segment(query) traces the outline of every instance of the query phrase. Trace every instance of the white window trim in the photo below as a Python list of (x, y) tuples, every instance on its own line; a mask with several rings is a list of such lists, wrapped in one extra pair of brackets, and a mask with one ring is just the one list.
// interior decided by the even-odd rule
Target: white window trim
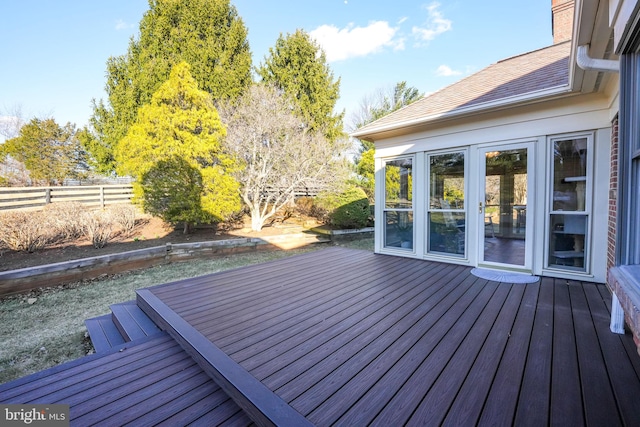
[[(377, 234), (380, 236), (379, 248), (381, 253), (386, 253), (408, 255), (415, 255), (417, 250), (416, 227), (417, 216), (416, 213), (416, 155), (403, 155), (401, 156), (393, 156), (381, 158), (381, 162), (379, 178), (381, 178), (376, 181), (381, 183), (380, 188), (381, 189), (376, 200), (381, 200), (379, 212), (379, 220), (375, 221), (380, 223)], [(395, 208), (386, 208), (386, 163), (406, 159), (411, 159), (412, 163), (412, 177), (413, 181), (412, 196), (412, 207), (409, 209)], [(412, 239), (413, 245), (411, 249), (402, 248), (390, 246), (386, 246), (386, 228), (385, 216), (387, 211), (397, 211), (410, 212), (413, 214)]]
[[(592, 255), (593, 235), (592, 225), (593, 219), (593, 193), (594, 161), (595, 148), (594, 139), (594, 132), (582, 132), (560, 135), (555, 135), (547, 138), (547, 165), (549, 165), (546, 175), (547, 185), (545, 195), (546, 195), (545, 212), (545, 226), (543, 271), (547, 272), (573, 274), (591, 277), (592, 266), (591, 253)], [(587, 178), (585, 192), (585, 206), (584, 211), (571, 211), (553, 210), (553, 201), (554, 181), (553, 183), (554, 146), (554, 142), (582, 138), (587, 138), (587, 161), (586, 168)], [(549, 265), (550, 254), (551, 224), (551, 215), (560, 215), (569, 213), (571, 212), (579, 212), (574, 215), (580, 216), (587, 215), (587, 221), (584, 246), (584, 271), (579, 271), (557, 267)]]
[[(425, 256), (432, 260), (447, 259), (445, 260), (469, 261), (469, 232), (470, 228), (469, 213), (469, 198), (471, 195), (469, 184), (469, 170), (470, 160), (469, 147), (461, 147), (459, 148), (424, 152), (425, 162), (425, 177), (424, 181), (425, 185), (425, 189), (424, 214), (422, 219), (424, 226), (425, 239), (424, 240), (423, 249)], [(452, 209), (451, 212), (460, 213), (464, 213), (465, 217), (465, 233), (464, 240), (465, 250), (463, 255), (450, 254), (436, 251), (429, 252), (429, 214), (433, 211), (430, 207), (430, 191), (431, 187), (430, 158), (434, 156), (445, 155), (454, 153), (462, 153), (464, 156), (464, 204), (463, 209)]]

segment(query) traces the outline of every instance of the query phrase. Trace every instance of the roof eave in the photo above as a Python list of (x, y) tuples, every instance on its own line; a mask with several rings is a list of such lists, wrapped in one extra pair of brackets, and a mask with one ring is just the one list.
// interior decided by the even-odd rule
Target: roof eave
[(349, 135), (360, 139), (368, 139), (375, 140), (377, 135), (390, 133), (399, 134), (409, 133), (411, 129), (454, 119), (458, 119), (469, 116), (496, 111), (511, 107), (537, 103), (555, 98), (561, 97), (572, 94), (574, 90), (572, 82), (568, 84), (554, 87), (539, 91), (531, 92), (526, 94), (498, 100), (436, 114), (421, 117), (413, 119), (354, 132)]

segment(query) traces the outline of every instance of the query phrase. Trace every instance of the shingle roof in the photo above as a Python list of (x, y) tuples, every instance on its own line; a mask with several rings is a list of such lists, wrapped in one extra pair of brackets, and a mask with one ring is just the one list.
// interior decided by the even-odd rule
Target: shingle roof
[(357, 130), (353, 135), (362, 136), (372, 134), (381, 129), (388, 130), (396, 126), (400, 127), (404, 124), (422, 119), (426, 121), (431, 117), (441, 117), (467, 108), (500, 101), (567, 85), (569, 81), (569, 67), (570, 41), (502, 60), (476, 73), (421, 99), (410, 105), (388, 115)]

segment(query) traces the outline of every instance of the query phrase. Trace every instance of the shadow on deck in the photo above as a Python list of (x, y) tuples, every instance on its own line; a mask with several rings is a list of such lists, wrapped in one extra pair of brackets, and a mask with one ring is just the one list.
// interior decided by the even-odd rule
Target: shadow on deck
[[(466, 267), (374, 254), (364, 251), (335, 248), (173, 283), (138, 291), (138, 305), (189, 354), (195, 370), (204, 371), (255, 423), (283, 425), (418, 425), (550, 425), (629, 425), (640, 419), (640, 359), (630, 335), (613, 335), (609, 330), (610, 295), (605, 285), (546, 278), (529, 285), (491, 282), (474, 277)], [(34, 387), (42, 374), (0, 385), (0, 402), (67, 403), (58, 381), (51, 380), (38, 388), (50, 391), (21, 402), (18, 390), (28, 384)], [(166, 396), (167, 417), (186, 412), (186, 400), (192, 392), (186, 389)], [(103, 420), (111, 413), (95, 405), (91, 417)], [(153, 380), (143, 385), (132, 379), (127, 386), (137, 390), (153, 387)], [(126, 414), (127, 396), (110, 407)], [(88, 368), (73, 381), (94, 380)], [(166, 339), (164, 334), (142, 342)], [(71, 416), (76, 417), (76, 407), (72, 403)], [(158, 409), (148, 408), (149, 416)], [(247, 417), (236, 422), (247, 423)]]

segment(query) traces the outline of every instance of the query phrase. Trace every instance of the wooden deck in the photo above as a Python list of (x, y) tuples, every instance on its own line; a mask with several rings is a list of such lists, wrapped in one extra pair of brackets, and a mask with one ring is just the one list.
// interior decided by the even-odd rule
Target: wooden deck
[(605, 285), (545, 278), (534, 284), (497, 283), (475, 278), (466, 267), (374, 254), (364, 251), (333, 248), (138, 291), (138, 304), (166, 333), (125, 344), (103, 354), (90, 356), (0, 386), (0, 403), (70, 403), (72, 425), (243, 425), (316, 426), (407, 425), (607, 425), (640, 425), (640, 359), (630, 335), (615, 335), (608, 330), (610, 297)]
[[(293, 415), (282, 407), (288, 405), (314, 425), (549, 425), (637, 425), (640, 421), (640, 358), (629, 335), (615, 335), (608, 330), (610, 297), (605, 285), (546, 278), (529, 285), (490, 282), (476, 278), (464, 267), (374, 254), (333, 247), (326, 250), (156, 287), (139, 292), (138, 305), (170, 332), (220, 385), (252, 417), (266, 411), (264, 422)], [(279, 408), (272, 414), (269, 407)]]
[(106, 354), (89, 356), (7, 383), (0, 385), (0, 404), (70, 404), (70, 420), (72, 426), (102, 425), (107, 426), (134, 425), (199, 425), (206, 426), (225, 425), (244, 426), (253, 424), (245, 414), (172, 338), (164, 333), (137, 343), (127, 343)]

